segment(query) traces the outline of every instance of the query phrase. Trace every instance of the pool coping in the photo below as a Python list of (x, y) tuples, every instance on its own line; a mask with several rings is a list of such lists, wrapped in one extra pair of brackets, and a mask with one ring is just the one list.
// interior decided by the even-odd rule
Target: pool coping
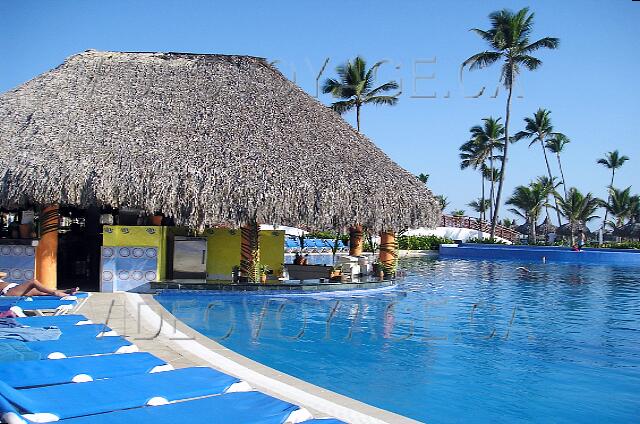
[[(264, 365), (227, 348), (190, 327), (175, 317), (149, 294), (119, 293), (118, 297), (123, 296), (126, 308), (136, 312), (131, 318), (137, 321), (138, 333), (141, 333), (141, 325), (153, 331), (154, 337), (145, 339), (151, 353), (156, 349), (160, 350), (169, 348), (187, 358), (195, 356), (198, 360), (193, 362), (202, 363), (246, 381), (254, 388), (273, 396), (308, 409), (316, 417), (333, 417), (351, 423), (386, 423), (411, 424), (420, 422), (365, 403), (312, 384)], [(94, 302), (98, 301), (104, 310), (109, 302), (113, 305), (113, 296), (91, 296)]]

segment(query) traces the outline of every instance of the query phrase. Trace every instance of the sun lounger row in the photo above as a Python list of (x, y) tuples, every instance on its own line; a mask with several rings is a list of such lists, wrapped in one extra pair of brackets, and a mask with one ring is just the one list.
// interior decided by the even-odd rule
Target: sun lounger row
[[(0, 352), (15, 347), (42, 354), (39, 359), (3, 361), (0, 354), (0, 417), (2, 421), (11, 424), (58, 422), (62, 424), (151, 423), (157, 424), (183, 422), (194, 424), (225, 423), (273, 423), (298, 422), (332, 424), (341, 421), (313, 419), (307, 411), (292, 404), (253, 390), (249, 385), (237, 378), (207, 367), (195, 367), (174, 369), (164, 361), (148, 353), (136, 352), (137, 348), (105, 325), (92, 324), (83, 315), (64, 315), (60, 316), (40, 316), (0, 320), (0, 328), (8, 329), (4, 334), (25, 332), (31, 335), (38, 334), (36, 330), (56, 329), (60, 335), (57, 340), (23, 341), (0, 338)], [(52, 360), (50, 352), (57, 352), (60, 359)], [(128, 346), (127, 354), (119, 354), (122, 346)]]
[[(333, 248), (336, 244), (336, 240), (318, 239), (304, 239), (304, 248), (301, 248), (299, 239), (290, 238), (285, 240), (285, 251), (288, 253), (296, 252), (317, 253), (331, 253)], [(337, 240), (337, 251), (343, 251), (347, 249), (347, 246), (341, 240)]]

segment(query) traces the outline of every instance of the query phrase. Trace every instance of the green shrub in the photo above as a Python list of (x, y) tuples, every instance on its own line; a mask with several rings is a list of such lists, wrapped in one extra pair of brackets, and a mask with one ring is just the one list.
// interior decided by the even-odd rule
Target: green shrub
[(399, 250), (438, 250), (441, 243), (442, 244), (453, 243), (453, 240), (437, 236), (432, 235), (430, 236), (400, 236), (397, 240)]
[(603, 246), (598, 246), (596, 242), (593, 246), (594, 247), (599, 247), (617, 249), (640, 249), (640, 241), (628, 241), (624, 242), (617, 242), (603, 243)]

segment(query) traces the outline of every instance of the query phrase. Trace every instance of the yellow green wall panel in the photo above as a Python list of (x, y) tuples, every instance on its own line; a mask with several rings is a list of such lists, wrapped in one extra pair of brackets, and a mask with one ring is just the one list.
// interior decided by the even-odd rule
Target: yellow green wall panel
[(270, 230), (263, 230), (259, 232), (259, 249), (260, 263), (270, 268), (275, 276), (281, 276), (284, 262), (284, 249), (285, 231)]
[(216, 228), (209, 228), (204, 231), (204, 234), (207, 238), (207, 274), (209, 279), (213, 279), (230, 280), (232, 275), (233, 267), (240, 265), (241, 257), (241, 235), (239, 229)]

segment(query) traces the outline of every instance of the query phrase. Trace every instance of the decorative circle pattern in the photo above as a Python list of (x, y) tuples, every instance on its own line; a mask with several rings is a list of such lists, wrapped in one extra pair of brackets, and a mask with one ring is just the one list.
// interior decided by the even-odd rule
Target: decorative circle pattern
[(155, 248), (148, 248), (147, 250), (146, 248), (145, 255), (149, 258), (154, 258), (157, 256), (157, 252)]
[(0, 248), (0, 252), (1, 254), (6, 256), (11, 254), (11, 247), (7, 246), (2, 246), (2, 248)]
[(22, 279), (23, 275), (23, 271), (19, 269), (12, 269), (10, 275), (12, 279), (18, 280)]
[(123, 270), (118, 272), (118, 278), (121, 280), (128, 280), (130, 275), (129, 276), (129, 271)]
[(34, 278), (34, 271), (32, 270), (25, 270), (23, 275), (25, 280), (30, 280)]
[(144, 249), (137, 247), (139, 248), (134, 248), (132, 251), (132, 256), (135, 258), (141, 258), (144, 254)]
[(132, 277), (133, 279), (138, 281), (143, 279), (144, 275), (145, 274), (141, 271), (135, 271), (132, 273)]
[(119, 256), (125, 258), (130, 256), (131, 252), (131, 251), (129, 248), (125, 247), (119, 249)]
[(102, 277), (104, 281), (112, 281), (113, 279), (113, 273), (110, 271), (106, 270), (102, 272)]
[(155, 272), (153, 271), (147, 271), (145, 274), (145, 279), (148, 281), (155, 281), (157, 276)]
[(25, 255), (28, 256), (34, 256), (35, 254), (35, 248), (31, 246), (27, 246), (25, 249)]
[(24, 247), (22, 246), (13, 246), (12, 250), (12, 254), (15, 256), (20, 256), (24, 254)]
[(105, 247), (103, 250), (103, 257), (106, 258), (111, 258), (113, 257), (115, 253), (113, 248), (109, 247)]

